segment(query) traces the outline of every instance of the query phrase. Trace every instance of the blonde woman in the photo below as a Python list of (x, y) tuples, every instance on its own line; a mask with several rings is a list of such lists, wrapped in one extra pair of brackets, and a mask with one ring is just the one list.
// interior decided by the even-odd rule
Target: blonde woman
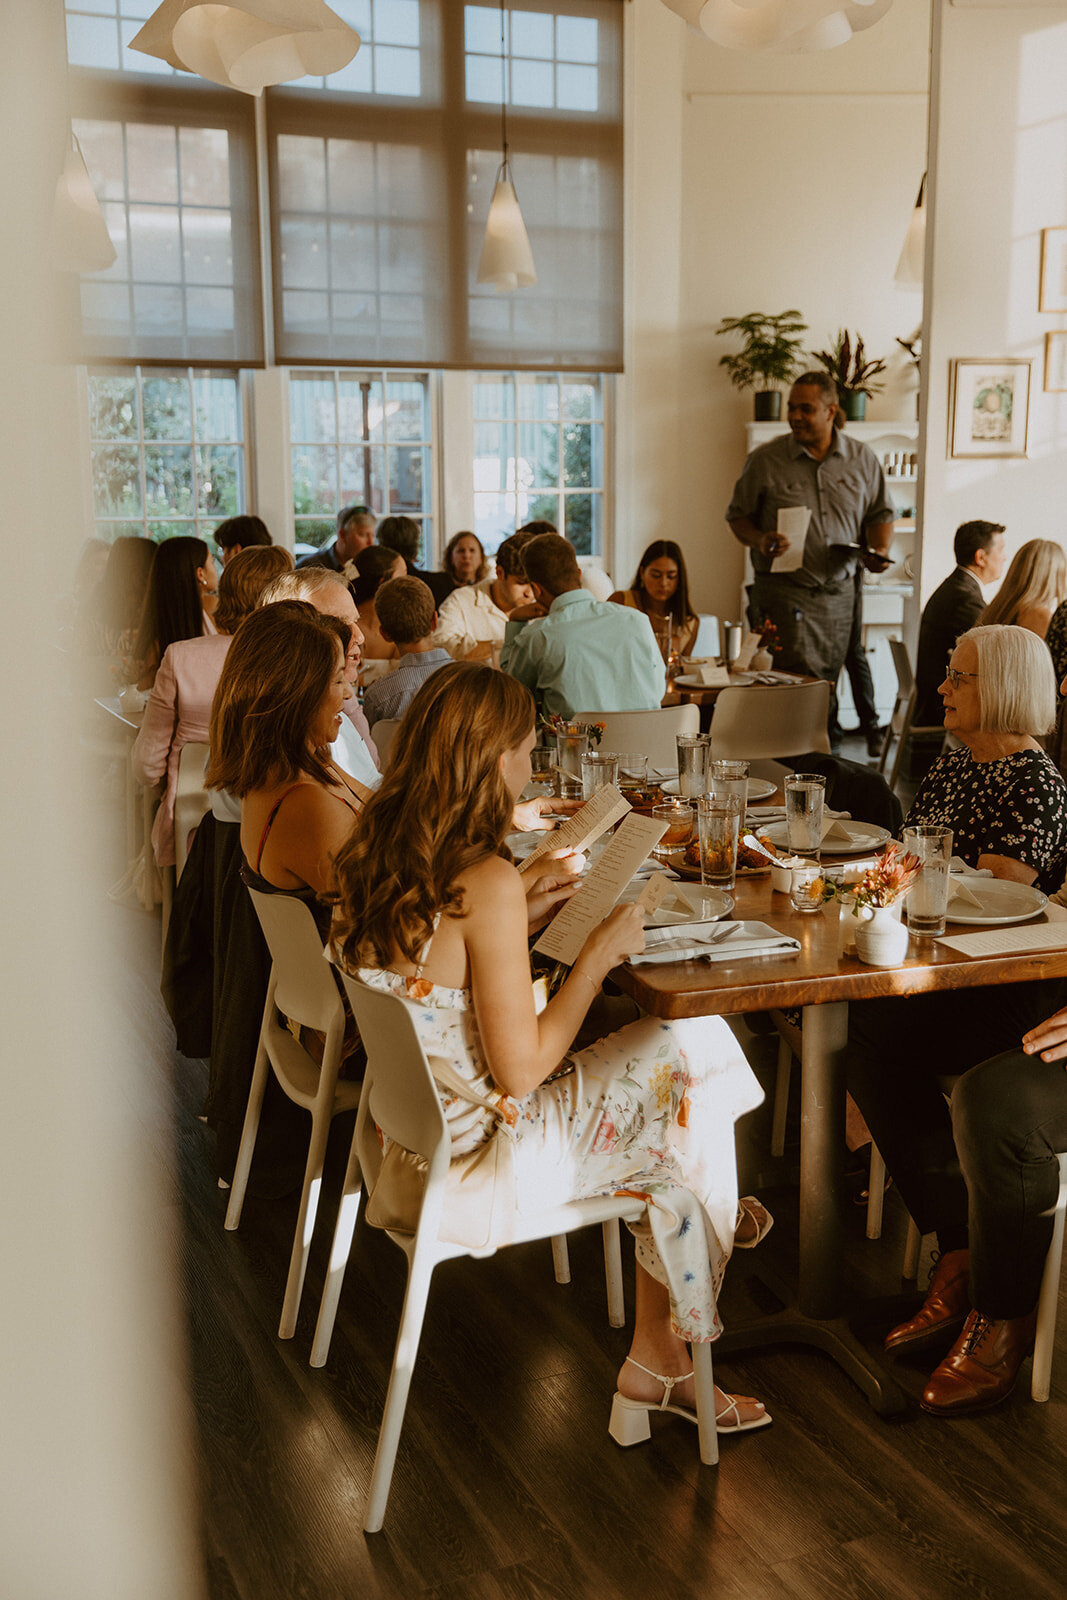
[(977, 626), (1003, 624), (1023, 627), (1045, 640), (1053, 614), (1067, 594), (1067, 558), (1059, 543), (1048, 540), (1031, 540), (1024, 544), (1015, 555), (998, 592), (978, 618)]
[[(688, 1340), (714, 1340), (721, 1331), (715, 1298), (739, 1221), (733, 1122), (763, 1097), (723, 1019), (709, 1017), (666, 1023), (648, 1016), (580, 1051), (572, 1043), (606, 975), (629, 953), (644, 949), (642, 914), (631, 905), (618, 906), (584, 943), (568, 978), (539, 1015), (535, 1012), (527, 947), (531, 910), (505, 842), (515, 801), (529, 779), (535, 708), (531, 693), (504, 672), (456, 661), (432, 674), (406, 712), (403, 744), (336, 862), (339, 897), (332, 935), (339, 960), (365, 983), (406, 998), (428, 1054), (447, 1057), (472, 1093), (443, 1100), (457, 1159), (495, 1139), (508, 1141), (519, 1210), (630, 1188), (649, 1197), (645, 1219), (633, 1225), (638, 1255), (635, 1334), (618, 1378), (613, 1417), (665, 1408), (695, 1421)], [(761, 1402), (716, 1391), (717, 1422), (723, 1434), (757, 1428), (770, 1421)], [(769, 1224), (767, 1214), (750, 1199), (743, 1212), (760, 1236)]]

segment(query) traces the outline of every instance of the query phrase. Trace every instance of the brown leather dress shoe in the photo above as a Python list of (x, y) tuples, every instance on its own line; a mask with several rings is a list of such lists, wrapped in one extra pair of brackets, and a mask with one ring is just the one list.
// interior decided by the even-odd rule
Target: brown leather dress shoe
[(1006, 1398), (1014, 1388), (1022, 1361), (1033, 1351), (1037, 1310), (1026, 1316), (1014, 1319), (992, 1320), (973, 1310), (950, 1353), (930, 1377), (921, 1400), (922, 1409), (937, 1415), (948, 1416), (963, 1415), (988, 1409)]
[(969, 1250), (961, 1249), (943, 1254), (934, 1267), (925, 1301), (914, 1317), (892, 1329), (885, 1339), (885, 1350), (922, 1348), (926, 1344), (955, 1334), (962, 1327), (970, 1309), (969, 1274)]

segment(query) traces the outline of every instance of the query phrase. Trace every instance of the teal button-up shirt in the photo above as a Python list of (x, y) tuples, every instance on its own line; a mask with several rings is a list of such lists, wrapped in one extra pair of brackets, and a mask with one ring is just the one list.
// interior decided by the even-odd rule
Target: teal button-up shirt
[(665, 665), (647, 615), (612, 603), (597, 601), (585, 589), (575, 589), (555, 597), (546, 618), (507, 622), (500, 666), (531, 689), (545, 713), (569, 717), (580, 711), (622, 711), (657, 708), (665, 692)]

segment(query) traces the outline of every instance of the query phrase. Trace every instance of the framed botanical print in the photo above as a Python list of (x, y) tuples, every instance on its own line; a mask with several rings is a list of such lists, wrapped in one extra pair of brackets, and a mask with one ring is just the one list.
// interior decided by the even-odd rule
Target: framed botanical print
[(1024, 457), (1027, 452), (1028, 422), (1031, 361), (1022, 359), (964, 358), (951, 362), (951, 387), (950, 456), (954, 458), (985, 457)]

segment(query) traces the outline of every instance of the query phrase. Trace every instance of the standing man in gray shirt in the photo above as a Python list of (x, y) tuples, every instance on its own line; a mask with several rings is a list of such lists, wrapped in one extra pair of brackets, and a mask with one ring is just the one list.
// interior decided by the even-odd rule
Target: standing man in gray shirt
[[(777, 627), (780, 668), (827, 679), (832, 686), (829, 723), (832, 738), (838, 737), (836, 685), (847, 654), (856, 598), (856, 571), (861, 559), (870, 571), (886, 569), (895, 509), (888, 495), (882, 469), (872, 450), (837, 429), (837, 388), (827, 373), (809, 372), (796, 379), (788, 399), (789, 434), (758, 447), (747, 459), (725, 516), (737, 540), (751, 548), (754, 580), (749, 592), (749, 620), (756, 629), (767, 619)], [(802, 506), (811, 511), (801, 566), (790, 572), (774, 572), (772, 562), (789, 548), (789, 540), (777, 531), (778, 509)]]

